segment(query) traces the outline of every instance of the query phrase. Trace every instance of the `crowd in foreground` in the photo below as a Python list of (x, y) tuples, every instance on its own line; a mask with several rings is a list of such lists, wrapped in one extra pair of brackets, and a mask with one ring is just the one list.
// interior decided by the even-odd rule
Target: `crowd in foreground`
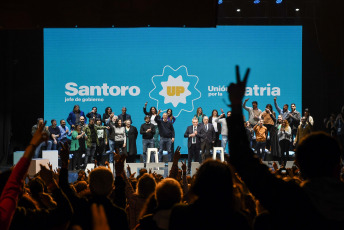
[(315, 132), (303, 138), (297, 147), (295, 163), (297, 167), (289, 169), (279, 168), (275, 163), (273, 171), (262, 163), (252, 150), (243, 125), (242, 102), (249, 71), (245, 73), (244, 81), (240, 80), (239, 68), (237, 67), (237, 83), (232, 83), (228, 88), (232, 111), (231, 118), (227, 120), (229, 128), (230, 157), (224, 162), (208, 159), (204, 161), (193, 178), (187, 176), (185, 162), (179, 170), (178, 165), (180, 152), (176, 151), (173, 158), (173, 164), (168, 178), (141, 170), (137, 176), (124, 165), (125, 155), (114, 154), (115, 177), (107, 167), (97, 167), (89, 173), (88, 178), (81, 171), (76, 183), (68, 184), (69, 145), (64, 143), (61, 147), (60, 154), (62, 165), (59, 171), (55, 172), (42, 166), (40, 173), (30, 180), (29, 184), (22, 186), (29, 165), (37, 146), (47, 139), (43, 122), (39, 124), (30, 144), (26, 149), (24, 155), (12, 171), (1, 174), (0, 221), (1, 229), (176, 229), (330, 229), (341, 229), (344, 223), (344, 184), (341, 176), (342, 164), (342, 154), (340, 146), (336, 140), (328, 134)]

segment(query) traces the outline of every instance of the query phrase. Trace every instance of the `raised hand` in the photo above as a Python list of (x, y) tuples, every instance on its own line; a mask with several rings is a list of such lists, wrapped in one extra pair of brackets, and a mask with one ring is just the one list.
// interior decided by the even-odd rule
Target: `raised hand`
[(178, 149), (178, 146), (174, 154), (173, 160), (174, 162), (178, 162), (181, 156), (180, 151), (180, 146)]
[(182, 166), (183, 167), (181, 167), (184, 173), (185, 171), (186, 173), (186, 158), (184, 162), (182, 161), (181, 160)]
[(147, 101), (144, 106), (146, 108), (148, 103)]
[(130, 178), (134, 178), (136, 173), (135, 171), (134, 173), (130, 174)]
[(127, 168), (129, 175), (133, 174), (131, 173), (131, 169), (128, 163)]
[(244, 96), (248, 77), (250, 70), (250, 68), (247, 69), (243, 80), (241, 81), (239, 66), (237, 64), (236, 69), (236, 77), (237, 83), (231, 83), (228, 87), (229, 100), (231, 101), (231, 106), (236, 105), (240, 105), (241, 107), (242, 100)]
[(37, 147), (41, 142), (49, 140), (48, 139), (48, 135), (46, 131), (43, 129), (45, 129), (46, 121), (43, 123), (43, 121), (39, 121), (38, 127), (34, 135), (31, 140), (30, 145)]
[[(121, 154), (114, 153), (115, 167), (116, 176), (117, 175), (121, 175), (124, 170), (124, 163), (126, 156), (124, 154), (120, 155)], [(118, 151), (116, 148), (116, 152)]]
[(224, 110), (221, 108), (220, 110), (222, 114), (224, 114)]
[(54, 182), (54, 175), (53, 171), (48, 169), (44, 166), (41, 163), (40, 165), (41, 169), (39, 173), (40, 175), (40, 176), (47, 186), (48, 186)]
[(49, 170), (53, 171), (52, 170), (52, 165), (49, 161), (48, 164)]

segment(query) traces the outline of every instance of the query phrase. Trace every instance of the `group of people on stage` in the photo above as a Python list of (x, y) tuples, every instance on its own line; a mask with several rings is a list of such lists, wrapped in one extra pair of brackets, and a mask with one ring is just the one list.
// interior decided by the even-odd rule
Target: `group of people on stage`
[(296, 105), (293, 103), (290, 104), (291, 110), (289, 110), (289, 105), (285, 104), (281, 110), (277, 102), (276, 96), (274, 99), (274, 105), (278, 113), (278, 115), (274, 112), (271, 104), (267, 104), (264, 111), (261, 111), (258, 107), (258, 101), (252, 101), (252, 107), (247, 107), (246, 104), (249, 99), (246, 99), (243, 104), (243, 108), (249, 112), (249, 119), (245, 124), (247, 135), (250, 141), (251, 147), (254, 147), (257, 154), (262, 160), (267, 160), (266, 150), (268, 150), (272, 157), (268, 160), (278, 160), (285, 165), (289, 158), (289, 150), (294, 150), (301, 139), (308, 134), (312, 132), (312, 128), (314, 124), (314, 121), (307, 107), (305, 110), (303, 116), (296, 110)]
[[(49, 135), (49, 141), (41, 143), (36, 150), (35, 157), (39, 157), (41, 147), (47, 144), (46, 148), (56, 150), (59, 142), (70, 142), (70, 149), (73, 156), (72, 169), (78, 169), (95, 160), (100, 163), (104, 161), (106, 154), (110, 163), (113, 163), (113, 153), (116, 149), (127, 156), (127, 162), (135, 162), (137, 153), (136, 141), (139, 132), (142, 136), (143, 163), (147, 161), (147, 148), (157, 148), (159, 162), (163, 162), (163, 150), (168, 151), (168, 161), (172, 161), (174, 149), (175, 131), (173, 125), (176, 120), (170, 108), (163, 114), (153, 106), (147, 112), (147, 101), (143, 107), (144, 121), (139, 130), (132, 124), (131, 115), (127, 113), (127, 109), (123, 106), (121, 114), (115, 115), (110, 106), (105, 108), (105, 112), (102, 116), (97, 112), (97, 107), (93, 107), (91, 111), (85, 115), (78, 105), (74, 106), (67, 119), (60, 120), (60, 127), (55, 119), (51, 120), (51, 126), (45, 127)], [(274, 112), (271, 104), (266, 105), (265, 111), (261, 111), (258, 107), (258, 102), (252, 101), (252, 107), (245, 106), (249, 99), (244, 100), (243, 107), (249, 114), (249, 119), (245, 123), (246, 131), (252, 147), (256, 149), (257, 155), (266, 161), (266, 148), (270, 151), (274, 159), (285, 163), (289, 157), (289, 150), (295, 146), (302, 137), (311, 132), (314, 121), (307, 108), (302, 118), (295, 105), (291, 103), (291, 112), (287, 103), (280, 109), (275, 96), (274, 104), (279, 116)], [(221, 116), (215, 108), (209, 117), (204, 114), (200, 106), (192, 119), (192, 125), (188, 126), (184, 134), (184, 138), (188, 138), (188, 171), (190, 171), (192, 161), (201, 163), (210, 156), (213, 147), (222, 147), (225, 152), (228, 142), (227, 118), (231, 116), (230, 110), (225, 114), (221, 108)], [(33, 125), (32, 134), (36, 131), (37, 125)], [(70, 126), (70, 130), (66, 125), (66, 121)], [(38, 123), (44, 118), (38, 118)]]
[[(69, 142), (71, 154), (73, 154), (72, 165), (72, 169), (78, 169), (86, 167), (87, 163), (94, 162), (96, 159), (98, 163), (105, 162), (105, 156), (108, 156), (108, 162), (113, 163), (113, 154), (117, 148), (121, 154), (127, 155), (127, 162), (135, 162), (137, 153), (136, 141), (139, 133), (142, 135), (143, 157), (143, 162), (147, 161), (146, 157), (148, 148), (158, 148), (158, 161), (163, 162), (163, 152), (165, 149), (168, 153), (168, 162), (173, 160), (175, 132), (173, 125), (176, 120), (172, 112), (171, 108), (161, 115), (161, 110), (158, 111), (153, 105), (147, 112), (147, 101), (143, 107), (144, 121), (139, 130), (132, 124), (131, 115), (127, 113), (127, 109), (123, 106), (121, 114), (115, 115), (111, 107), (107, 107), (102, 117), (98, 112), (97, 107), (93, 107), (89, 113), (85, 114), (77, 104), (69, 114), (67, 120), (61, 119), (59, 127), (55, 119), (51, 120), (51, 126), (46, 126), (45, 129), (49, 136), (49, 140), (40, 144), (35, 151), (35, 158), (39, 157), (41, 149), (44, 145), (49, 150), (57, 150), (59, 142)], [(189, 154), (195, 161), (199, 161), (199, 152), (202, 150), (202, 154), (201, 161), (210, 156), (210, 151), (213, 146), (221, 146), (226, 148), (227, 140), (227, 128), (224, 114), (219, 116), (217, 110), (212, 110), (212, 115), (208, 118), (203, 112), (202, 108), (199, 107), (192, 121), (193, 125), (197, 123), (196, 127), (190, 131), (190, 127), (187, 128), (184, 136), (189, 139), (190, 147)], [(34, 134), (39, 123), (44, 119), (40, 117), (32, 128), (32, 134)], [(222, 135), (222, 141), (218, 140), (221, 133)], [(70, 130), (66, 124), (67, 122), (70, 126)], [(229, 111), (226, 116), (231, 116)], [(196, 150), (198, 154), (194, 154)]]

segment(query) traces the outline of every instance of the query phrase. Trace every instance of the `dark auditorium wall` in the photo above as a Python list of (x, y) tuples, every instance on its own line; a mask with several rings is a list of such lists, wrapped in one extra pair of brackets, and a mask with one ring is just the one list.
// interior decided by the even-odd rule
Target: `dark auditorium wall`
[(43, 38), (42, 29), (36, 30), (18, 30), (0, 31), (0, 52), (1, 79), (4, 84), (1, 84), (1, 89), (4, 99), (2, 105), (0, 123), (1, 153), (0, 158), (0, 162), (4, 164), (4, 161), (11, 160), (12, 158), (7, 159), (7, 153), (11, 154), (13, 150), (23, 150), (29, 142), (31, 138), (31, 128), (38, 117), (43, 117), (43, 95), (44, 90), (43, 73)]

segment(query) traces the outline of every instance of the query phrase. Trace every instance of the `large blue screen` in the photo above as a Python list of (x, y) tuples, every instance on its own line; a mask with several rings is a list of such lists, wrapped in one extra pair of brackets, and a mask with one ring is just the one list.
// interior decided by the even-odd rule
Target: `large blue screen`
[[(302, 26), (219, 26), (215, 28), (92, 28), (44, 29), (44, 114), (46, 121), (66, 119), (76, 103), (85, 113), (90, 112), (93, 106), (98, 107), (98, 113), (103, 114), (106, 107), (111, 106), (116, 115), (120, 114), (123, 106), (127, 107), (127, 113), (132, 116), (133, 124), (139, 129), (144, 120), (143, 107), (148, 100), (148, 110), (152, 105), (164, 111), (171, 108), (176, 119), (174, 126), (176, 134), (176, 146), (180, 144), (182, 153), (187, 153), (187, 139), (182, 136), (196, 112), (197, 107), (202, 107), (206, 115), (210, 116), (213, 109), (228, 111), (226, 86), (235, 79), (235, 65), (240, 65), (242, 72), (249, 66), (251, 70), (245, 97), (250, 98), (248, 105), (254, 100), (258, 101), (258, 107), (263, 110), (268, 103), (273, 104), (273, 98), (277, 96), (280, 107), (287, 103), (296, 103), (297, 109), (301, 109), (302, 84)], [(142, 139), (140, 134), (137, 141), (139, 155), (142, 153)], [(246, 119), (249, 116), (245, 110)]]

